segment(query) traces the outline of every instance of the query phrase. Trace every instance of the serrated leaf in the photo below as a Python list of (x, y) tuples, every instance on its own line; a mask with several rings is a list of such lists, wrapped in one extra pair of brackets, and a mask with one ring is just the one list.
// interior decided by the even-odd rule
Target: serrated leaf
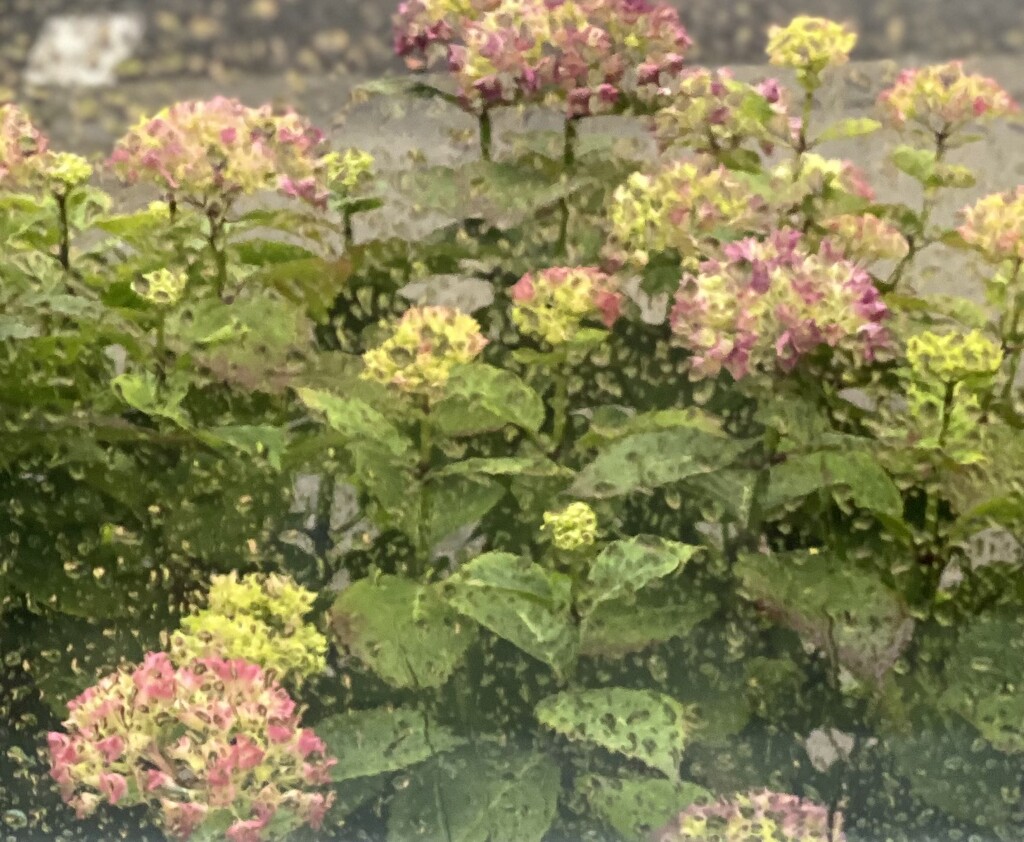
[(432, 588), (407, 579), (388, 575), (375, 580), (363, 579), (352, 584), (339, 595), (331, 610), (332, 626), (340, 644), (362, 661), (386, 682), (398, 688), (438, 687), (444, 684), (459, 664), (475, 636), (475, 628), (451, 612)]
[(579, 642), (578, 633), (571, 616), (571, 581), (565, 576), (508, 553), (492, 552), (477, 557), (444, 582), (444, 591), (450, 606), (559, 672), (564, 671), (575, 657)]
[(499, 502), (507, 491), (502, 484), (486, 477), (452, 475), (432, 477), (425, 482), (421, 493), (425, 494), (426, 512), (423, 537), (428, 547), (432, 547), (461, 527), (479, 520)]
[(681, 428), (659, 432), (640, 433), (613, 442), (580, 472), (571, 490), (576, 497), (607, 498), (655, 488), (726, 467), (751, 446), (748, 442), (724, 439), (693, 428)]
[(825, 128), (817, 138), (818, 142), (825, 142), (835, 140), (854, 138), (873, 133), (881, 128), (882, 124), (877, 120), (870, 118), (848, 118), (839, 121)]
[(410, 783), (390, 801), (388, 838), (405, 842), (439, 842), (541, 842), (555, 817), (560, 784), (559, 767), (543, 754), (506, 747), (484, 746), (460, 751), (420, 766), (410, 776)]
[(365, 402), (357, 398), (343, 397), (324, 391), (308, 388), (298, 388), (295, 393), (308, 408), (324, 414), (331, 428), (357, 442), (361, 439), (369, 439), (382, 445), (392, 454), (401, 456), (411, 451), (412, 442), (398, 431), (384, 415)]
[(148, 415), (165, 418), (186, 429), (192, 425), (180, 404), (189, 388), (185, 382), (162, 383), (156, 376), (147, 372), (118, 375), (111, 382), (116, 393), (130, 406)]
[(482, 363), (470, 364), (454, 368), (445, 389), (445, 397), (435, 404), (429, 416), (430, 423), (443, 434), (449, 436), (462, 436), (500, 429), (510, 423), (536, 432), (543, 423), (545, 410), (542, 399), (533, 389), (514, 373)]
[(735, 568), (746, 597), (755, 601), (771, 616), (838, 661), (859, 677), (880, 680), (896, 661), (910, 640), (915, 626), (908, 608), (899, 594), (887, 586), (875, 575), (827, 553), (794, 552), (775, 556), (749, 554), (741, 557)]
[(679, 767), (691, 728), (690, 718), (687, 709), (672, 697), (653, 691), (615, 687), (599, 689), (566, 691), (542, 700), (535, 709), (538, 720), (544, 725), (570, 740), (591, 743), (610, 751), (638, 760), (662, 773), (673, 782), (679, 782)]
[(251, 456), (266, 458), (272, 467), (280, 470), (282, 457), (287, 445), (287, 436), (283, 429), (266, 425), (234, 425), (200, 431), (198, 435), (200, 439), (214, 447), (228, 447)]
[(510, 476), (537, 476), (541, 477), (564, 476), (573, 476), (571, 471), (544, 457), (474, 457), (455, 462), (434, 472), (434, 476), (467, 475)]
[(590, 567), (582, 594), (583, 600), (588, 606), (588, 611), (601, 603), (636, 593), (654, 580), (664, 577), (677, 570), (703, 548), (652, 536), (639, 536), (611, 542), (601, 551)]
[(630, 653), (642, 651), (655, 644), (686, 636), (695, 626), (713, 613), (717, 604), (715, 599), (709, 595), (694, 594), (681, 601), (653, 600), (646, 591), (634, 600), (616, 600), (599, 603), (581, 622), (580, 655), (618, 658)]
[(382, 708), (349, 711), (329, 717), (315, 725), (316, 734), (326, 743), (329, 753), (341, 760), (332, 769), (332, 780), (341, 781), (399, 771), (428, 759), (434, 755), (452, 750), (462, 742), (449, 728), (437, 723), (428, 723), (425, 712), (400, 707), (392, 709)]
[(595, 813), (627, 842), (648, 842), (654, 832), (668, 825), (682, 811), (698, 800), (711, 800), (712, 796), (709, 791), (691, 782), (675, 782), (658, 778), (631, 776), (612, 777), (597, 775), (587, 775), (577, 779), (576, 788)]
[(681, 427), (694, 428), (712, 435), (724, 436), (719, 419), (697, 407), (676, 408), (635, 413), (629, 412), (625, 406), (603, 406), (593, 409), (587, 431), (579, 440), (576, 447), (580, 450), (587, 450), (604, 443), (642, 432), (653, 432)]
[(849, 450), (844, 452), (826, 451), (804, 454), (789, 454), (785, 461), (770, 470), (770, 485), (763, 504), (767, 511), (795, 500), (799, 500), (822, 489), (845, 488), (859, 507), (895, 518), (902, 517), (903, 501), (898, 488), (871, 452)]

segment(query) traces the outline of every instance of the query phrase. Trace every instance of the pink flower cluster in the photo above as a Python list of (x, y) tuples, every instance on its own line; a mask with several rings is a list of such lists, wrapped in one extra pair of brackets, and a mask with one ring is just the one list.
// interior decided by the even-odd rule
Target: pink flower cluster
[(794, 795), (763, 790), (744, 794), (709, 804), (696, 804), (683, 811), (669, 829), (659, 835), (659, 842), (695, 842), (713, 839), (723, 842), (761, 842), (766, 839), (775, 842), (843, 842), (845, 836), (841, 830), (834, 834), (830, 829), (828, 811), (824, 806), (803, 800)]
[(611, 328), (621, 315), (623, 296), (616, 288), (613, 278), (596, 267), (555, 267), (523, 275), (510, 291), (515, 305), (512, 312), (513, 319), (519, 328), (552, 344), (558, 344), (571, 341), (578, 332), (584, 319), (599, 316), (606, 328)]
[(745, 147), (747, 143), (755, 142), (768, 155), (776, 142), (789, 140), (791, 136), (787, 94), (776, 79), (766, 79), (754, 85), (737, 81), (728, 69), (712, 70), (704, 68), (695, 68), (681, 73), (669, 105), (658, 111), (656, 118), (656, 133), (663, 147), (677, 144), (703, 152), (717, 153)]
[(673, 7), (641, 0), (410, 0), (402, 5), (396, 18), (395, 48), (412, 67), (426, 67), (437, 48), (443, 46), (449, 71), (454, 75), (463, 106), (472, 111), (510, 103), (563, 101), (569, 118), (607, 112), (621, 105), (631, 90), (657, 85), (682, 71), (684, 51), (692, 44)]
[(23, 186), (24, 182), (34, 173), (34, 166), (39, 158), (46, 153), (48, 146), (47, 138), (34, 126), (26, 114), (14, 104), (0, 104), (0, 186)]
[(809, 251), (800, 232), (781, 228), (763, 241), (751, 237), (723, 246), (724, 260), (705, 260), (697, 274), (685, 274), (669, 318), (672, 329), (679, 342), (694, 354), (691, 375), (694, 379), (717, 375), (724, 368), (737, 380), (757, 369), (776, 365), (789, 372), (800, 359), (823, 345), (834, 347), (850, 341), (864, 361), (871, 361), (888, 339), (882, 323), (889, 313), (869, 275), (855, 263), (838, 257), (827, 244), (815, 252)]
[(233, 99), (217, 97), (212, 100), (181, 102), (145, 119), (118, 141), (108, 163), (125, 183), (151, 182), (168, 194), (204, 207), (210, 201), (228, 202), (238, 196), (276, 187), (286, 194), (322, 206), (327, 198), (322, 176), (321, 148), (325, 136), (295, 113), (274, 114), (272, 107), (250, 108)]
[(306, 824), (319, 828), (334, 795), (316, 790), (330, 781), (329, 769), (337, 762), (326, 755), (325, 745), (312, 730), (300, 728), (296, 704), (261, 667), (246, 661), (203, 658), (176, 669), (165, 653), (149, 653), (141, 665), (111, 673), (69, 703), (69, 718), (63, 723), (67, 732), (48, 733), (51, 773), (64, 799), (81, 818), (90, 815), (103, 800), (113, 805), (149, 804), (158, 810), (164, 830), (175, 839), (188, 839), (207, 820), (229, 824), (226, 837), (234, 842), (259, 842), (272, 834), (267, 825), (273, 820), (275, 836)]
[(966, 74), (961, 61), (902, 71), (893, 86), (879, 96), (879, 105), (888, 123), (902, 130), (909, 122), (934, 134), (948, 135), (970, 123), (1004, 117), (1017, 112), (1019, 108), (1009, 95), (995, 80), (975, 74)]

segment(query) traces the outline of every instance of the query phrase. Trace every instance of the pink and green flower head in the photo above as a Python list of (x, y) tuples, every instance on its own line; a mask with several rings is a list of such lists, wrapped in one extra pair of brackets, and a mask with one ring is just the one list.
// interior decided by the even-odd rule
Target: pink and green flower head
[(728, 69), (714, 70), (695, 68), (681, 74), (669, 105), (659, 110), (655, 118), (657, 137), (663, 149), (675, 144), (701, 152), (717, 154), (755, 146), (769, 155), (776, 143), (787, 141), (789, 136), (788, 98), (776, 79), (768, 79), (754, 85), (735, 80)]
[(441, 392), (455, 366), (472, 362), (487, 344), (479, 325), (472, 317), (455, 309), (441, 306), (413, 307), (404, 313), (391, 334), (382, 344), (363, 355), (365, 367), (362, 377), (393, 386), (404, 392), (419, 393), (432, 397)]
[(274, 189), (317, 205), (326, 202), (321, 155), (324, 135), (292, 111), (277, 115), (270, 106), (251, 108), (234, 99), (217, 97), (212, 100), (181, 102), (139, 122), (132, 130), (118, 141), (108, 163), (124, 184), (151, 183), (163, 193), (203, 207), (212, 202), (228, 202), (240, 196)]
[(961, 212), (965, 222), (957, 229), (962, 238), (988, 260), (997, 263), (1005, 261), (1024, 261), (1024, 186), (1019, 186), (1013, 191), (985, 196)]
[(669, 828), (659, 834), (657, 842), (706, 842), (713, 839), (722, 842), (844, 842), (846, 837), (841, 830), (832, 830), (828, 808), (793, 795), (765, 790), (736, 795), (728, 800), (721, 800), (708, 804), (696, 804), (683, 811)]
[(811, 251), (798, 231), (782, 228), (763, 241), (751, 237), (725, 245), (722, 259), (704, 261), (699, 271), (685, 274), (670, 315), (671, 328), (679, 343), (692, 353), (691, 378), (715, 377), (723, 368), (737, 381), (754, 371), (792, 370), (802, 358), (822, 347), (847, 347), (863, 362), (870, 362), (889, 341), (883, 323), (889, 313), (869, 275), (857, 264), (838, 257), (827, 244), (818, 251)]
[(611, 277), (595, 267), (555, 267), (523, 275), (511, 289), (513, 321), (521, 331), (554, 345), (562, 344), (573, 340), (587, 319), (600, 319), (606, 328), (611, 328), (620, 316), (623, 298)]
[(821, 86), (821, 75), (826, 69), (847, 63), (857, 40), (857, 34), (844, 25), (821, 17), (798, 16), (785, 26), (771, 26), (768, 35), (767, 54), (771, 64), (794, 70), (801, 85), (810, 92)]
[(880, 260), (900, 260), (909, 253), (909, 243), (898, 228), (885, 220), (872, 214), (864, 214), (842, 214), (825, 220), (822, 225), (828, 233), (827, 240), (838, 252), (849, 259), (866, 264)]
[(879, 105), (887, 123), (896, 129), (918, 129), (934, 136), (947, 137), (969, 125), (1011, 116), (1019, 112), (1019, 107), (1005, 90), (993, 79), (966, 72), (962, 62), (955, 61), (916, 69), (904, 70), (891, 88), (884, 91), (879, 98)]
[(675, 161), (653, 173), (634, 173), (614, 192), (609, 214), (613, 257), (644, 267), (653, 254), (675, 250), (684, 258), (702, 256), (726, 231), (741, 235), (760, 229), (768, 223), (768, 205), (760, 193), (753, 188), (743, 175), (707, 161)]
[(17, 189), (25, 187), (35, 174), (41, 156), (44, 156), (48, 148), (48, 139), (31, 121), (24, 111), (12, 104), (0, 104), (0, 189)]
[(282, 837), (305, 824), (318, 829), (335, 796), (326, 788), (335, 759), (328, 756), (323, 742), (310, 730), (300, 727), (298, 709), (287, 693), (259, 666), (243, 660), (201, 658), (176, 668), (166, 653), (148, 653), (141, 665), (123, 668), (104, 678), (69, 703), (63, 732), (51, 732), (47, 737), (52, 775), (63, 798), (83, 819), (105, 802), (115, 806), (149, 805), (170, 838), (188, 840), (206, 824), (227, 828), (227, 839), (263, 841)]

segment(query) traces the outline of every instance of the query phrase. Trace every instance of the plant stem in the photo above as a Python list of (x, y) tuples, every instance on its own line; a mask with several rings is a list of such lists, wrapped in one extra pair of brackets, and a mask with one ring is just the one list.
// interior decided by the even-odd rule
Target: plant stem
[(555, 394), (552, 401), (553, 416), (552, 441), (552, 449), (557, 452), (562, 444), (567, 426), (568, 406), (568, 373), (565, 367), (559, 366), (555, 374)]
[(422, 409), (422, 415), (419, 425), (419, 441), (420, 449), (417, 473), (420, 482), (417, 491), (418, 495), (418, 511), (416, 529), (416, 556), (413, 569), (409, 572), (413, 578), (419, 578), (428, 565), (427, 553), (429, 549), (427, 545), (426, 533), (427, 507), (424, 486), (422, 481), (430, 470), (433, 445), (429, 419), (430, 406), (428, 398), (424, 398)]
[(771, 469), (780, 441), (779, 432), (773, 429), (765, 431), (763, 464), (755, 482), (746, 531), (746, 540), (747, 548), (754, 551), (758, 549), (766, 515), (763, 504), (770, 483)]
[(66, 273), (71, 271), (70, 254), (70, 227), (66, 193), (57, 192), (53, 194), (57, 204), (58, 212), (59, 244), (58, 260)]
[(222, 296), (228, 282), (227, 263), (227, 258), (224, 240), (224, 228), (225, 220), (223, 215), (215, 208), (211, 208), (206, 212), (209, 224), (208, 243), (216, 266), (216, 287), (218, 295)]
[(352, 215), (351, 211), (345, 210), (343, 213), (343, 233), (344, 243), (346, 250), (350, 250), (353, 244), (353, 238)]
[(487, 161), (491, 161), (492, 137), (492, 123), (489, 109), (485, 107), (478, 116), (479, 135), (480, 153), (483, 160)]
[(563, 142), (563, 165), (566, 170), (573, 168), (576, 161), (576, 147), (578, 139), (578, 129), (577, 122), (579, 118), (571, 117), (565, 119), (564, 123)]
[[(801, 124), (795, 151), (798, 163), (804, 153), (810, 148), (810, 143), (808, 135), (808, 130), (812, 114), (814, 101), (814, 91), (809, 89), (805, 91), (802, 107)], [(796, 167), (796, 174), (799, 174), (799, 167)]]

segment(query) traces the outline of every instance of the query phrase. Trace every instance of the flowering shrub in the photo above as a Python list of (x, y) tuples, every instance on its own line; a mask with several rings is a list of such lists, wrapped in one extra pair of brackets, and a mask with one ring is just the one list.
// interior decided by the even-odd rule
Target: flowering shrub
[[(0, 714), (11, 744), (0, 755), (0, 815), (5, 835), (53, 838), (603, 840), (1021, 839), (1024, 820), (1017, 784), (1024, 736), (1022, 587), (1024, 290), (1020, 188), (964, 199), (954, 219), (944, 199), (976, 182), (960, 151), (974, 125), (1013, 118), (1016, 109), (1001, 87), (954, 64), (908, 70), (880, 97), (876, 114), (824, 123), (819, 106), (856, 39), (846, 26), (805, 16), (768, 33), (769, 57), (782, 78), (742, 83), (725, 70), (687, 66), (689, 40), (673, 8), (645, 0), (405, 0), (396, 17), (396, 50), (418, 68), (443, 67), (444, 82), (380, 80), (364, 90), (439, 97), (479, 119), (481, 160), (393, 173), (356, 148), (334, 149), (300, 116), (223, 99), (177, 104), (140, 123), (113, 147), (113, 172), (160, 194), (138, 209), (96, 187), (91, 161), (53, 148), (15, 105), (0, 109), (0, 496)], [(907, 177), (894, 203), (832, 141), (885, 142), (883, 122), (901, 133), (887, 160)], [(512, 103), (557, 114), (561, 138), (521, 125), (513, 142), (491, 148), (491, 110)], [(358, 215), (379, 208), (449, 220), (418, 239), (353, 225)], [(631, 146), (579, 121), (598, 112), (650, 129), (651, 144)], [(921, 252), (963, 282), (970, 299), (929, 293)]]
[(337, 761), (326, 756), (323, 742), (310, 730), (299, 728), (295, 702), (256, 665), (239, 659), (203, 658), (176, 669), (164, 653), (149, 653), (141, 665), (109, 675), (68, 703), (67, 733), (51, 732), (48, 736), (52, 775), (65, 799), (81, 818), (90, 815), (104, 800), (113, 805), (148, 804), (158, 811), (164, 828), (172, 838), (188, 839), (207, 826), (217, 827), (233, 842), (281, 837), (303, 823), (319, 828), (333, 795), (316, 790), (329, 781), (329, 768)]

